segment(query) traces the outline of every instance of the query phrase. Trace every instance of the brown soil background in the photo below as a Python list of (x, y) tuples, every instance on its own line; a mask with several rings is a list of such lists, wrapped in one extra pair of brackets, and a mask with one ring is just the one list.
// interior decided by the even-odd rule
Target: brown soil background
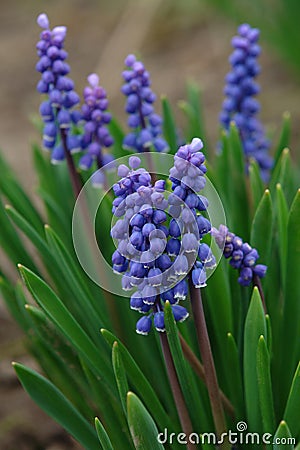
[[(184, 125), (184, 119), (176, 104), (185, 97), (185, 86), (188, 79), (194, 80), (202, 88), (206, 125), (209, 142), (214, 146), (218, 138), (218, 115), (222, 99), (223, 79), (229, 68), (227, 59), (231, 50), (230, 39), (236, 30), (236, 24), (207, 8), (207, 3), (202, 0), (130, 0), (46, 0), (42, 2), (35, 0), (0, 0), (0, 144), (5, 155), (29, 192), (35, 196), (36, 182), (32, 167), (30, 143), (38, 137), (30, 120), (31, 114), (36, 114), (40, 98), (34, 89), (39, 75), (33, 70), (36, 62), (35, 45), (39, 32), (35, 19), (40, 12), (47, 12), (52, 25), (65, 24), (68, 28), (67, 48), (72, 69), (71, 75), (76, 83), (77, 91), (81, 92), (88, 74), (95, 71), (99, 73), (101, 82), (108, 92), (111, 111), (125, 123), (124, 100), (120, 93), (121, 79), (120, 73), (123, 68), (123, 61), (127, 54), (133, 52), (139, 54), (152, 76), (153, 89), (158, 95), (163, 94), (167, 95), (175, 109), (179, 125)], [(20, 387), (11, 367), (12, 359), (36, 367), (34, 361), (26, 354), (21, 333), (7, 313), (0, 300), (0, 450), (59, 450), (80, 448), (60, 428), (35, 406)], [(267, 127), (278, 137), (282, 114), (286, 110), (291, 112), (293, 120), (292, 148), (294, 152), (299, 150), (300, 84), (296, 77), (269, 46), (262, 39), (263, 53), (260, 60), (263, 70), (259, 80), (262, 90), (260, 97), (262, 108), (261, 117)], [(4, 258), (0, 255), (1, 264), (7, 264)]]

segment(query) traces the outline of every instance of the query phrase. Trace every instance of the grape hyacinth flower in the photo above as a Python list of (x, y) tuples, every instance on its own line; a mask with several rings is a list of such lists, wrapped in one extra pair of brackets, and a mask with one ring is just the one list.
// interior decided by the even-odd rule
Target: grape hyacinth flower
[[(95, 161), (97, 165), (98, 169), (113, 161), (113, 156), (105, 150), (113, 144), (113, 139), (108, 130), (107, 126), (111, 120), (111, 115), (107, 112), (108, 102), (106, 92), (103, 87), (99, 85), (99, 79), (98, 75), (93, 73), (88, 76), (88, 80), (89, 86), (85, 87), (83, 94), (84, 102), (81, 108), (81, 119), (84, 120), (84, 132), (81, 138), (81, 145), (84, 153), (79, 162), (79, 167), (83, 170), (89, 170)], [(104, 181), (104, 176), (102, 171), (93, 173), (92, 183), (95, 185), (102, 185)]]
[(40, 104), (40, 113), (44, 122), (43, 139), (43, 147), (51, 152), (51, 161), (55, 164), (60, 162), (66, 158), (66, 151), (73, 153), (81, 150), (79, 137), (71, 133), (72, 125), (76, 124), (78, 119), (78, 114), (72, 111), (73, 107), (77, 105), (80, 100), (78, 95), (74, 89), (74, 82), (67, 76), (70, 72), (70, 68), (66, 61), (68, 54), (64, 49), (64, 45), (67, 29), (63, 26), (57, 26), (51, 30), (49, 26), (49, 21), (46, 14), (40, 14), (37, 19), (37, 23), (42, 29), (39, 40), (36, 47), (39, 60), (36, 66), (36, 70), (41, 73), (41, 78), (37, 85), (38, 92), (47, 95), (47, 99)]
[(134, 150), (138, 152), (142, 152), (154, 150), (158, 152), (168, 152), (169, 146), (162, 136), (162, 118), (154, 112), (153, 104), (157, 98), (150, 88), (151, 84), (149, 73), (145, 69), (144, 65), (136, 59), (135, 55), (129, 54), (125, 60), (125, 64), (128, 70), (123, 71), (123, 78), (125, 82), (122, 88), (122, 92), (127, 98), (125, 110), (129, 114), (128, 125), (133, 131), (124, 137), (123, 147), (130, 150)]
[(244, 243), (242, 239), (231, 232), (228, 229), (225, 225), (220, 225), (218, 230), (213, 227), (212, 233), (219, 248), (223, 250), (224, 257), (230, 260), (230, 265), (234, 268), (239, 270), (239, 275), (238, 282), (243, 286), (249, 286), (253, 280), (255, 274), (258, 278), (262, 278), (266, 275), (267, 266), (260, 264), (256, 264), (259, 255), (256, 249), (251, 247), (248, 243)]
[[(113, 186), (116, 197), (113, 203), (113, 214), (119, 218), (111, 231), (111, 235), (117, 241), (118, 246), (112, 257), (114, 271), (123, 274), (122, 285), (124, 290), (137, 289), (131, 296), (130, 303), (130, 308), (143, 314), (142, 318), (137, 322), (136, 331), (140, 334), (148, 335), (153, 323), (156, 329), (161, 332), (165, 331), (163, 309), (164, 302), (168, 300), (171, 304), (175, 320), (179, 322), (184, 321), (188, 316), (187, 309), (177, 304), (180, 300), (184, 300), (187, 294), (187, 283), (179, 275), (171, 280), (168, 279), (169, 270), (172, 265), (172, 259), (166, 251), (166, 246), (169, 235), (169, 230), (167, 225), (168, 219), (166, 212), (168, 204), (164, 194), (165, 184), (164, 180), (158, 180), (152, 187), (150, 174), (144, 169), (139, 167), (141, 162), (138, 157), (133, 156), (129, 158), (129, 168), (123, 164), (118, 167), (118, 174), (123, 178)], [(178, 271), (182, 270), (182, 265), (179, 260)], [(163, 286), (167, 286), (164, 290)]]
[(206, 170), (204, 165), (204, 155), (199, 151), (202, 146), (200, 139), (194, 139), (190, 145), (180, 147), (175, 157), (174, 167), (170, 171), (170, 179), (173, 184), (173, 193), (166, 193), (164, 180), (158, 180), (152, 186), (150, 174), (144, 169), (139, 167), (141, 162), (138, 157), (129, 157), (129, 167), (123, 164), (118, 167), (118, 174), (123, 178), (113, 186), (116, 197), (113, 203), (113, 213), (118, 219), (111, 231), (112, 237), (116, 240), (117, 248), (112, 257), (114, 271), (122, 274), (122, 285), (124, 290), (136, 289), (131, 298), (130, 307), (144, 315), (137, 323), (136, 332), (147, 335), (153, 325), (159, 331), (164, 332), (164, 302), (170, 301), (175, 321), (180, 322), (188, 318), (188, 311), (177, 302), (185, 299), (188, 291), (187, 276), (192, 268), (191, 278), (195, 287), (199, 288), (206, 286), (206, 269), (215, 267), (215, 259), (208, 245), (200, 242), (201, 238), (211, 230), (210, 222), (199, 212), (206, 210), (208, 203), (206, 198), (195, 193), (203, 188), (205, 183), (202, 179)]
[[(206, 159), (204, 155), (200, 150), (204, 147), (200, 138), (194, 138), (191, 143), (180, 147), (174, 157), (174, 165), (170, 171), (170, 179), (172, 182), (173, 195), (169, 196), (169, 203), (171, 203), (171, 212), (176, 216), (180, 215), (180, 221), (184, 222), (188, 229), (194, 219), (197, 225), (197, 233), (191, 230), (182, 237), (182, 245), (187, 253), (195, 251), (195, 244), (211, 231), (211, 225), (208, 219), (200, 213), (207, 210), (208, 204), (207, 198), (199, 194), (206, 184), (205, 174), (207, 170), (204, 164)], [(193, 285), (197, 288), (205, 287), (207, 278), (206, 273), (206, 269), (213, 269), (216, 265), (216, 260), (208, 245), (204, 243), (200, 243), (197, 253), (197, 257), (192, 268), (191, 277)], [(182, 207), (179, 204), (178, 199), (184, 202)], [(178, 235), (178, 230), (175, 231), (174, 238)]]
[(267, 138), (263, 127), (257, 116), (260, 109), (259, 103), (254, 97), (258, 94), (260, 89), (257, 83), (254, 81), (260, 70), (257, 59), (260, 53), (260, 47), (257, 42), (259, 38), (259, 30), (255, 28), (251, 28), (249, 24), (244, 24), (238, 27), (238, 35), (233, 37), (232, 44), (234, 50), (229, 59), (232, 69), (226, 76), (226, 85), (224, 89), (225, 98), (220, 116), (221, 125), (228, 131), (231, 121), (235, 123), (239, 131), (247, 164), (248, 164), (251, 158), (257, 161), (261, 171), (262, 178), (267, 181), (269, 177), (269, 172), (272, 166), (272, 159), (268, 153), (270, 145), (270, 141)]

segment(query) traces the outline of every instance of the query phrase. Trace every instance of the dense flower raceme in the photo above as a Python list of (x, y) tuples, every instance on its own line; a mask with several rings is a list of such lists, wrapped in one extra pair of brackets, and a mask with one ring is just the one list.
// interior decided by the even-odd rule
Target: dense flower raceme
[[(64, 48), (67, 29), (63, 26), (55, 27), (50, 31), (48, 17), (44, 14), (40, 14), (37, 20), (38, 24), (43, 30), (40, 36), (40, 40), (37, 44), (37, 51), (39, 58), (36, 68), (42, 75), (36, 89), (41, 93), (47, 95), (47, 100), (43, 101), (40, 107), (40, 112), (44, 122), (43, 141), (44, 148), (50, 150), (52, 163), (57, 164), (65, 159), (65, 151), (72, 153), (79, 152), (83, 153), (78, 166), (83, 170), (91, 169), (95, 160), (98, 169), (111, 162), (113, 158), (106, 150), (113, 144), (113, 140), (108, 130), (107, 126), (111, 120), (111, 115), (107, 112), (108, 102), (105, 90), (99, 84), (99, 78), (95, 73), (88, 76), (88, 86), (84, 89), (83, 96), (84, 101), (81, 110), (74, 108), (80, 104), (80, 98), (74, 90), (74, 82), (67, 76), (70, 71), (69, 65), (65, 62), (68, 55)], [(94, 185), (101, 185), (105, 182), (103, 171), (95, 171), (92, 181)], [(63, 134), (65, 142), (61, 139)]]
[(223, 251), (224, 257), (230, 259), (230, 265), (234, 268), (239, 270), (239, 275), (238, 282), (244, 286), (249, 286), (253, 280), (254, 274), (260, 278), (264, 277), (267, 269), (267, 266), (260, 264), (256, 264), (259, 255), (256, 249), (251, 247), (248, 243), (244, 243), (242, 239), (231, 232), (228, 229), (225, 225), (220, 225), (218, 230), (214, 228), (212, 230), (212, 234), (215, 239), (217, 244)]
[(154, 112), (153, 104), (157, 98), (150, 87), (151, 83), (149, 74), (145, 69), (144, 65), (139, 61), (137, 61), (135, 56), (130, 54), (125, 60), (125, 64), (127, 68), (123, 73), (123, 78), (125, 82), (122, 88), (122, 92), (127, 98), (125, 110), (129, 114), (128, 121), (128, 125), (133, 131), (128, 134), (124, 139), (123, 144), (124, 148), (141, 152), (154, 150), (160, 152), (165, 152), (169, 150), (168, 143), (162, 138), (162, 118)]
[(259, 102), (253, 97), (259, 93), (259, 86), (254, 80), (260, 71), (257, 59), (260, 53), (260, 47), (257, 42), (259, 38), (259, 30), (251, 27), (247, 24), (243, 24), (238, 29), (238, 35), (232, 38), (232, 45), (234, 50), (229, 59), (232, 69), (226, 76), (226, 85), (224, 89), (225, 98), (220, 116), (221, 124), (228, 130), (231, 121), (234, 121), (239, 130), (243, 146), (244, 152), (247, 162), (252, 158), (256, 160), (260, 167), (262, 178), (267, 181), (269, 175), (269, 171), (272, 166), (272, 159), (268, 153), (270, 142), (266, 137), (264, 129), (261, 123), (257, 117), (260, 109)]
[[(192, 281), (196, 287), (206, 286), (206, 269), (211, 268), (215, 265), (215, 260), (208, 245), (200, 242), (203, 235), (211, 230), (210, 222), (199, 213), (207, 208), (208, 203), (207, 199), (195, 193), (204, 187), (204, 155), (198, 150), (203, 147), (200, 139), (194, 139), (192, 143), (180, 148), (175, 157), (174, 166), (170, 172), (170, 178), (173, 183), (174, 193), (166, 192), (164, 180), (158, 180), (152, 186), (150, 173), (139, 167), (141, 160), (137, 157), (129, 157), (129, 166), (119, 165), (118, 173), (123, 178), (113, 186), (116, 197), (113, 203), (113, 214), (119, 218), (112, 229), (112, 236), (117, 242), (118, 246), (112, 257), (114, 271), (122, 274), (123, 290), (131, 290), (135, 288), (130, 301), (130, 307), (144, 315), (137, 323), (137, 333), (148, 334), (153, 322), (157, 331), (164, 331), (164, 302), (168, 300), (171, 304), (175, 321), (184, 321), (189, 312), (177, 302), (185, 299), (188, 291), (186, 277), (192, 269)], [(178, 191), (182, 186), (182, 192)]]
[[(84, 121), (84, 132), (81, 138), (81, 146), (84, 153), (79, 162), (79, 167), (84, 170), (90, 169), (95, 161), (98, 169), (113, 161), (113, 156), (106, 151), (113, 143), (113, 139), (108, 130), (107, 126), (111, 120), (111, 115), (107, 112), (108, 102), (106, 92), (103, 87), (99, 85), (99, 78), (97, 74), (92, 74), (88, 76), (89, 85), (83, 91), (84, 102), (81, 108), (81, 120)], [(104, 182), (104, 176), (102, 171), (98, 171), (94, 173), (92, 181), (94, 185), (97, 184), (102, 185)]]
[(36, 66), (37, 71), (41, 73), (41, 80), (38, 82), (37, 89), (41, 94), (46, 94), (47, 98), (40, 106), (40, 112), (44, 122), (43, 141), (44, 148), (51, 150), (51, 159), (53, 163), (57, 163), (63, 160), (65, 157), (63, 144), (61, 140), (61, 130), (63, 130), (67, 147), (70, 153), (80, 151), (80, 144), (79, 137), (70, 133), (71, 126), (77, 123), (79, 117), (77, 112), (72, 111), (74, 106), (78, 105), (80, 99), (74, 88), (74, 82), (67, 76), (70, 72), (70, 68), (66, 61), (68, 54), (64, 49), (64, 45), (66, 34), (66, 27), (60, 25), (50, 30), (48, 18), (45, 14), (39, 14), (37, 21), (38, 24), (43, 30), (40, 35), (40, 39), (37, 44), (37, 52), (39, 60)]

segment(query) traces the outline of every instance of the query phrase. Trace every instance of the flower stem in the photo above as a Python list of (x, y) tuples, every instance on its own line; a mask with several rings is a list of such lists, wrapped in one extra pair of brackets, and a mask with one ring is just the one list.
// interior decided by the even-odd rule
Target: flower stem
[[(226, 425), (224, 412), (221, 400), (220, 394), (214, 362), (207, 328), (201, 295), (200, 289), (194, 287), (191, 279), (189, 277), (189, 286), (192, 308), (197, 336), (199, 348), (204, 367), (206, 384), (208, 391), (215, 427), (218, 438), (220, 438), (226, 431)], [(222, 448), (229, 448), (225, 442)]]
[[(178, 333), (183, 353), (185, 357), (190, 364), (194, 371), (203, 382), (206, 383), (204, 367), (203, 366), (186, 341), (182, 335)], [(220, 397), (224, 408), (234, 421), (235, 419), (235, 413), (234, 408), (232, 404), (228, 398), (220, 388)]]
[(162, 350), (163, 354), (173, 395), (176, 407), (179, 417), (183, 432), (187, 435), (187, 448), (190, 449), (195, 448), (195, 446), (189, 442), (188, 436), (189, 437), (193, 431), (192, 425), (185, 402), (179, 382), (174, 363), (171, 353), (167, 337), (165, 333), (159, 333)]
[(75, 167), (75, 165), (72, 156), (69, 151), (68, 149), (67, 142), (67, 134), (65, 129), (61, 128), (60, 130), (61, 140), (64, 152), (65, 157), (67, 164), (70, 176), (72, 186), (75, 197), (76, 200), (82, 188), (82, 183), (79, 175)]

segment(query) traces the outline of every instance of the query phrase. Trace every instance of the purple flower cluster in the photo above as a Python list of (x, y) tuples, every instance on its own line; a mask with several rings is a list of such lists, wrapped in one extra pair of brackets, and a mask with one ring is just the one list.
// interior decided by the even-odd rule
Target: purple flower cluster
[(220, 225), (219, 230), (214, 228), (212, 232), (217, 244), (223, 251), (224, 257), (230, 259), (230, 265), (234, 268), (239, 270), (239, 275), (238, 282), (244, 286), (249, 286), (253, 279), (254, 275), (259, 276), (257, 277), (262, 278), (266, 275), (267, 266), (260, 264), (256, 264), (259, 255), (256, 249), (251, 247), (248, 243), (244, 243), (242, 239), (231, 232), (228, 229), (225, 225)]
[(66, 61), (68, 55), (64, 48), (64, 44), (66, 33), (66, 27), (60, 26), (50, 29), (48, 19), (45, 14), (39, 14), (37, 21), (38, 24), (43, 30), (40, 35), (40, 39), (37, 44), (37, 53), (39, 57), (39, 61), (36, 65), (36, 70), (41, 73), (41, 80), (38, 82), (37, 89), (41, 94), (47, 94), (48, 99), (43, 102), (40, 107), (40, 113), (44, 121), (43, 142), (44, 147), (51, 151), (51, 159), (53, 163), (57, 163), (63, 160), (65, 157), (63, 144), (61, 140), (62, 130), (66, 141), (66, 146), (71, 153), (80, 151), (80, 145), (78, 137), (70, 133), (72, 124), (76, 124), (79, 118), (78, 113), (72, 110), (80, 101), (78, 94), (74, 90), (74, 82), (67, 76), (70, 72), (70, 68)]
[[(172, 205), (170, 209), (174, 217), (180, 217), (189, 231), (182, 237), (182, 244), (186, 252), (194, 252), (197, 250), (197, 257), (193, 265), (191, 276), (194, 286), (198, 288), (206, 286), (206, 269), (211, 269), (215, 267), (216, 263), (215, 259), (208, 245), (204, 243), (198, 244), (202, 237), (211, 231), (211, 225), (208, 219), (204, 217), (201, 213), (207, 209), (208, 205), (208, 201), (206, 197), (198, 194), (204, 187), (206, 183), (205, 174), (207, 170), (204, 164), (205, 160), (204, 154), (200, 151), (203, 147), (202, 141), (198, 138), (194, 138), (191, 143), (180, 147), (174, 157), (174, 165), (170, 171), (170, 179), (172, 182), (173, 195), (170, 196), (169, 201)], [(194, 221), (197, 227), (196, 231), (191, 229)], [(179, 205), (178, 199), (183, 202), (183, 206)]]
[(257, 43), (259, 38), (259, 30), (255, 28), (251, 28), (249, 24), (244, 24), (238, 27), (238, 35), (232, 38), (232, 45), (234, 50), (229, 59), (232, 69), (226, 76), (226, 85), (224, 89), (225, 98), (220, 116), (220, 121), (223, 127), (228, 130), (231, 121), (235, 122), (240, 134), (246, 160), (248, 163), (251, 158), (257, 161), (260, 167), (262, 178), (267, 181), (269, 175), (269, 171), (272, 166), (272, 159), (268, 154), (270, 143), (266, 137), (264, 129), (261, 123), (257, 117), (260, 109), (259, 102), (253, 97), (259, 93), (259, 87), (254, 80), (261, 70), (256, 58), (260, 55), (260, 47)]
[(141, 334), (148, 334), (152, 326), (152, 320), (157, 331), (165, 331), (164, 323), (163, 304), (167, 299), (171, 304), (174, 317), (176, 321), (184, 321), (189, 314), (185, 308), (177, 304), (179, 300), (185, 299), (187, 292), (187, 286), (186, 281), (182, 279), (186, 272), (187, 268), (181, 260), (181, 255), (177, 257), (178, 263), (172, 264), (172, 256), (177, 256), (179, 252), (170, 251), (168, 238), (172, 238), (172, 227), (168, 227), (168, 218), (166, 212), (169, 203), (165, 197), (165, 181), (159, 180), (152, 187), (150, 174), (146, 170), (139, 167), (141, 162), (139, 158), (132, 156), (129, 160), (129, 167), (122, 164), (118, 169), (118, 174), (123, 178), (113, 186), (116, 197), (113, 203), (113, 212), (115, 216), (120, 217), (111, 230), (111, 234), (118, 244), (117, 249), (112, 256), (113, 270), (119, 273), (123, 273), (122, 284), (124, 290), (137, 289), (131, 296), (130, 307), (142, 313), (143, 317), (137, 322), (136, 331)]
[[(113, 161), (113, 156), (106, 151), (113, 143), (113, 139), (108, 130), (107, 126), (111, 120), (111, 115), (107, 112), (108, 102), (106, 92), (103, 87), (99, 85), (99, 78), (97, 74), (92, 74), (88, 76), (89, 86), (85, 87), (83, 94), (84, 102), (81, 108), (81, 118), (84, 122), (84, 132), (81, 138), (81, 146), (84, 153), (79, 162), (79, 167), (83, 170), (89, 170), (95, 161), (98, 169)], [(104, 181), (103, 178), (103, 173), (99, 171), (94, 173), (93, 180), (93, 184), (97, 184), (102, 185)]]
[(113, 186), (116, 197), (113, 203), (113, 213), (118, 219), (110, 232), (118, 244), (112, 258), (114, 272), (122, 273), (122, 285), (124, 290), (136, 289), (131, 298), (130, 307), (144, 315), (137, 323), (137, 333), (148, 334), (153, 322), (157, 331), (164, 331), (164, 303), (168, 300), (172, 306), (173, 315), (176, 321), (184, 321), (188, 316), (187, 310), (177, 303), (186, 298), (188, 289), (186, 278), (191, 270), (191, 280), (198, 289), (206, 285), (206, 269), (215, 267), (215, 259), (208, 245), (200, 242), (201, 238), (211, 230), (210, 222), (199, 212), (206, 210), (208, 203), (206, 198), (197, 194), (204, 186), (204, 174), (206, 170), (204, 164), (204, 155), (199, 151), (202, 146), (201, 139), (194, 139), (191, 144), (179, 148), (174, 161), (174, 167), (169, 171), (174, 191), (168, 194), (165, 189), (165, 181), (159, 180), (152, 186), (150, 174), (140, 166), (140, 159), (136, 157), (129, 157), (129, 167), (123, 164), (118, 167), (118, 174), (123, 178)]
[(134, 131), (125, 136), (123, 143), (124, 148), (141, 152), (154, 150), (160, 152), (165, 152), (169, 150), (168, 143), (162, 138), (162, 120), (160, 116), (154, 112), (153, 104), (157, 98), (150, 88), (151, 83), (149, 74), (145, 69), (144, 65), (139, 61), (137, 61), (135, 56), (130, 54), (126, 58), (125, 63), (127, 70), (123, 71), (123, 78), (125, 82), (122, 88), (122, 92), (127, 98), (125, 110), (129, 114), (128, 125)]

